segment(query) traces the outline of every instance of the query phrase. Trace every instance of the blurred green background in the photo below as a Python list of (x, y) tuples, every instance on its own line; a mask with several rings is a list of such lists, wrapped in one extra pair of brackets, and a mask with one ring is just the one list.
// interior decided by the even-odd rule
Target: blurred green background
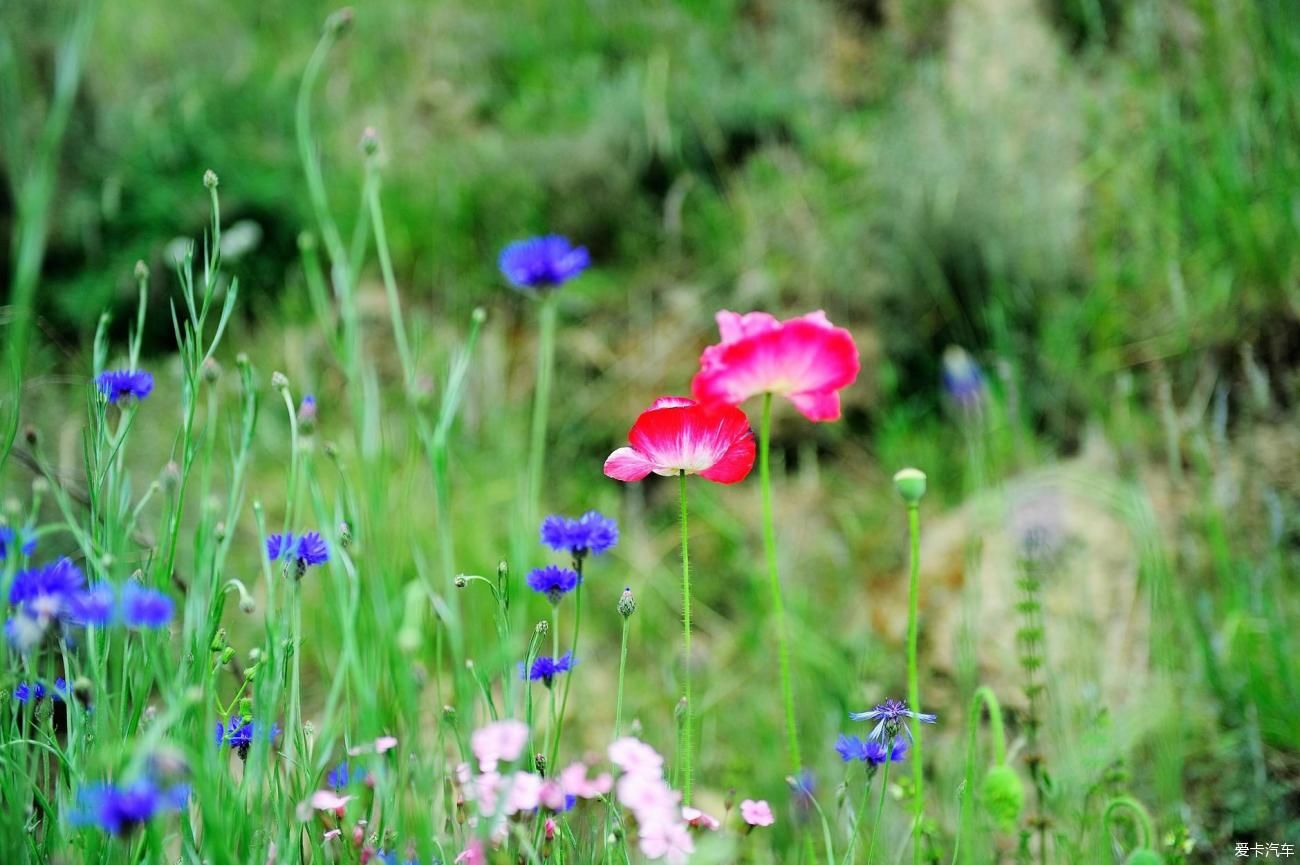
[[(807, 739), (831, 741), (846, 711), (902, 680), (889, 623), (903, 551), (900, 513), (884, 479), (909, 462), (931, 473), (930, 519), (966, 514), (951, 558), (968, 565), (981, 557), (980, 502), (1056, 464), (1116, 484), (1138, 583), (1156, 604), (1142, 656), (1165, 684), (1106, 721), (1131, 733), (1096, 751), (1099, 763), (1134, 761), (1136, 783), (1173, 822), (1212, 847), (1255, 832), (1295, 839), (1300, 803), (1300, 692), (1288, 633), (1295, 632), (1300, 485), (1295, 416), (1300, 337), (1300, 8), (1293, 0), (719, 0), (407, 2), (365, 3), (326, 68), (313, 113), (332, 202), (349, 227), (359, 208), (362, 130), (373, 126), (381, 141), (388, 236), (431, 384), (476, 305), (490, 316), (471, 378), (456, 459), (465, 569), (487, 573), (505, 550), (499, 523), (519, 488), (494, 468), (521, 457), (534, 350), (530, 304), (506, 288), (494, 265), (501, 245), (524, 235), (558, 231), (589, 247), (596, 266), (563, 294), (547, 510), (605, 508), (622, 516), (627, 539), (610, 582), (644, 584), (649, 612), (638, 653), (645, 667), (674, 638), (671, 496), (653, 486), (624, 490), (600, 477), (599, 463), (653, 396), (685, 389), (718, 307), (792, 315), (819, 307), (857, 335), (865, 364), (842, 423), (811, 428), (789, 412), (778, 417), (786, 575), (802, 637)], [(341, 401), (305, 293), (298, 236), (313, 224), (293, 130), (298, 84), (331, 4), (146, 0), (101, 6), (62, 154), (38, 299), (41, 340), (28, 393), (29, 419), (57, 431), (60, 411), (79, 402), (90, 336), (104, 308), (122, 337), (135, 302), (134, 263), (144, 259), (154, 273), (145, 352), (161, 370), (174, 343), (168, 306), (174, 239), (201, 236), (207, 215), (200, 174), (219, 173), (230, 270), (244, 291), (228, 354), (246, 350), (262, 370), (284, 369), (298, 388)], [(715, 706), (775, 693), (759, 611), (756, 492), (700, 491), (701, 626), (710, 662), (733, 672), (708, 693)], [(1, 1), (17, 88), (3, 117), (7, 145), (37, 136), (70, 4)], [(987, 403), (976, 421), (953, 408), (940, 385), (943, 350), (960, 344), (984, 367)], [(389, 505), (408, 509), (400, 526), (374, 526), (375, 538), (404, 543), (427, 505), (423, 470), (393, 478)], [(365, 274), (376, 366), (395, 382), (381, 288), (373, 268)], [(672, 660), (663, 656), (632, 703), (667, 722)], [(973, 680), (980, 642), (968, 634), (955, 664), (933, 675), (956, 695)], [(264, 432), (263, 499), (277, 496), (278, 416)], [(705, 765), (723, 788), (749, 754), (706, 755)], [(0, 235), (14, 229), (14, 177), (0, 194)], [(613, 618), (595, 629), (604, 658), (618, 646)], [(705, 744), (750, 731), (744, 719), (705, 734)], [(1061, 721), (1082, 737), (1108, 710)], [(13, 270), (8, 246), (0, 249), (0, 273)], [(738, 578), (710, 582), (708, 567)]]

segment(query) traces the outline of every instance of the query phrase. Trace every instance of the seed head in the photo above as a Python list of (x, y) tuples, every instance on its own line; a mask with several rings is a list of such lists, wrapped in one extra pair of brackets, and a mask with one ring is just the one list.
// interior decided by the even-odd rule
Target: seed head
[(210, 190), (218, 188), (219, 180), (215, 172), (209, 169), (203, 174), (203, 183), (206, 188)]
[(896, 489), (902, 498), (910, 505), (916, 505), (923, 497), (926, 491), (927, 478), (924, 472), (915, 468), (905, 468), (895, 473), (894, 482)]

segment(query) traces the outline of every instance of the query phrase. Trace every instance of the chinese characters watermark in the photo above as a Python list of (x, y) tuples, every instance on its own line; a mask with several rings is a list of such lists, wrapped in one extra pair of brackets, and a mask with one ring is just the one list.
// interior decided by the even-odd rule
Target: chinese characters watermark
[(1235, 842), (1235, 854), (1237, 858), (1287, 858), (1295, 855), (1295, 845), (1288, 843), (1269, 842), (1265, 843), (1255, 842)]

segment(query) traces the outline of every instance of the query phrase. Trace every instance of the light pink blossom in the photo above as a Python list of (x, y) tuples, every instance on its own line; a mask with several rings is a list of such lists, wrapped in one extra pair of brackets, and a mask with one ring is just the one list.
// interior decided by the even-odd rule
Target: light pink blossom
[(699, 809), (687, 806), (681, 809), (681, 814), (682, 818), (689, 826), (706, 829), (711, 831), (716, 830), (720, 827), (719, 821)]
[(661, 777), (664, 762), (663, 757), (650, 746), (633, 737), (625, 737), (615, 741), (609, 746), (608, 753), (610, 761), (628, 775), (650, 775), (656, 777)]
[(654, 860), (662, 859), (670, 865), (685, 865), (694, 851), (694, 843), (685, 825), (679, 822), (665, 821), (641, 827), (639, 847), (642, 853), (648, 858)]
[(774, 816), (769, 803), (765, 800), (755, 800), (745, 799), (740, 806), (740, 811), (743, 821), (752, 826), (771, 826), (774, 822)]
[(564, 794), (586, 799), (593, 799), (609, 793), (612, 788), (612, 777), (607, 773), (602, 773), (593, 778), (587, 778), (588, 767), (583, 762), (574, 762), (561, 771), (559, 778), (559, 782)]
[(526, 772), (516, 772), (508, 778), (504, 814), (509, 815), (537, 810), (539, 803), (539, 796), (543, 783), (541, 777), (535, 774)]
[(475, 731), (471, 737), (471, 749), (478, 759), (481, 771), (488, 772), (495, 770), (499, 761), (511, 762), (519, 758), (527, 742), (528, 734), (528, 726), (522, 722), (514, 720), (504, 720), (489, 724)]
[(310, 799), (310, 806), (317, 810), (339, 811), (354, 797), (350, 795), (342, 796), (331, 790), (318, 790), (313, 793)]
[(481, 840), (476, 838), (470, 840), (466, 847), (457, 855), (454, 861), (455, 865), (486, 865), (487, 860), (485, 851)]

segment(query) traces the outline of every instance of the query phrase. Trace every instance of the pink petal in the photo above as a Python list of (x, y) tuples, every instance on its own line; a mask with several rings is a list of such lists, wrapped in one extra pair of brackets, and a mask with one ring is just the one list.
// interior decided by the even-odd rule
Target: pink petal
[(330, 790), (318, 790), (313, 793), (310, 800), (311, 808), (318, 810), (335, 810), (343, 808), (354, 796), (341, 796)]
[(838, 420), (841, 415), (841, 404), (838, 392), (832, 391), (820, 391), (795, 394), (791, 394), (789, 398), (799, 412), (812, 421), (817, 422)]
[(642, 454), (630, 447), (622, 447), (612, 452), (605, 462), (603, 471), (605, 475), (614, 479), (626, 482), (633, 482), (641, 480), (651, 473), (654, 469), (654, 465)]
[(670, 396), (664, 396), (656, 399), (650, 407), (650, 410), (662, 408), (675, 408), (692, 406), (696, 404), (695, 400), (686, 397)]
[(398, 743), (397, 737), (385, 736), (377, 739), (374, 744), (376, 753), (382, 754), (396, 747)]

